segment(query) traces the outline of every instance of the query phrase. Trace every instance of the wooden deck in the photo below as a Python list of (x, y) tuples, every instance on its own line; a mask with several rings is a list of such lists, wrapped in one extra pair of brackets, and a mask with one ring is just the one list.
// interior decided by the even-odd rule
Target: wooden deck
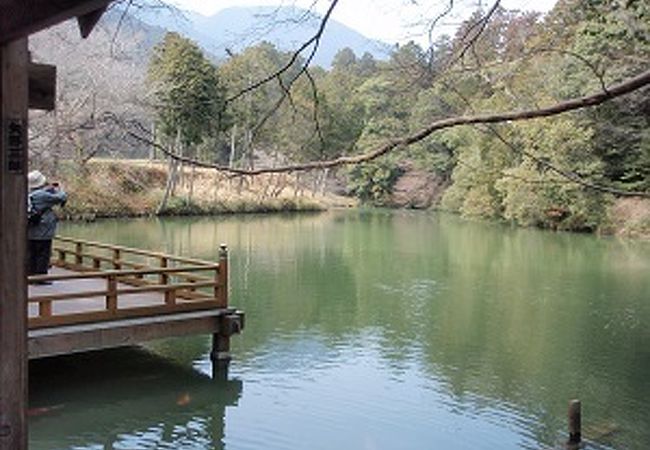
[(243, 329), (243, 312), (228, 307), (228, 257), (226, 247), (221, 246), (219, 262), (210, 262), (95, 242), (58, 237), (55, 241), (53, 267), (47, 275), (29, 277), (28, 298), (28, 353), (30, 358), (34, 358), (135, 344), (152, 339), (199, 333), (208, 333), (214, 336), (213, 358), (223, 360), (229, 359), (229, 337)]
[[(51, 284), (45, 285), (30, 284), (28, 288), (28, 296), (31, 300), (28, 306), (29, 319), (46, 319), (39, 317), (39, 304), (35, 299), (42, 298), (65, 298), (66, 301), (52, 302), (52, 316), (59, 317), (75, 314), (105, 311), (106, 301), (104, 291), (106, 287), (106, 282), (100, 278), (78, 278), (70, 276), (79, 273), (75, 271), (54, 266), (49, 272)], [(142, 292), (141, 293), (123, 294), (119, 296), (120, 309), (151, 306), (164, 304), (164, 292)], [(117, 281), (115, 289), (123, 292), (132, 286)], [(74, 298), (81, 293), (89, 296), (80, 298)], [(38, 320), (30, 321), (37, 327)], [(93, 291), (102, 295), (91, 295)]]

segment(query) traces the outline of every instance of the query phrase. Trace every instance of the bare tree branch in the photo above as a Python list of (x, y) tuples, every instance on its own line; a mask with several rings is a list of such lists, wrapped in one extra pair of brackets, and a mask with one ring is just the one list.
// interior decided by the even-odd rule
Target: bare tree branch
[(321, 156), (324, 148), (324, 139), (318, 113), (319, 111), (319, 104), (318, 91), (316, 83), (310, 72), (306, 69), (305, 73), (310, 83), (311, 88), (313, 97), (313, 120), (315, 124), (315, 134), (317, 134), (319, 139), (321, 150)]
[(428, 26), (428, 39), (430, 47), (433, 43), (433, 33), (434, 29), (440, 20), (449, 14), (453, 10), (454, 4), (454, 0), (449, 0), (449, 3), (444, 11), (437, 16)]
[(462, 38), (461, 41), (465, 40), (475, 28), (479, 28), (462, 48), (455, 58), (452, 58), (447, 66), (450, 67), (456, 64), (459, 60), (463, 59), (468, 49), (473, 48), (476, 42), (480, 37), (486, 28), (491, 18), (498, 9), (501, 0), (497, 0), (485, 15), (470, 26)]
[[(273, 168), (261, 168), (253, 170), (239, 169), (208, 163), (185, 157), (176, 154), (165, 147), (153, 142), (146, 134), (148, 130), (136, 124), (131, 123), (140, 129), (141, 133), (129, 129), (125, 132), (136, 140), (155, 146), (171, 158), (203, 167), (240, 175), (257, 175), (265, 173), (276, 173), (314, 170), (367, 162), (394, 151), (418, 142), (438, 131), (464, 125), (504, 123), (554, 116), (563, 113), (598, 105), (610, 100), (627, 94), (650, 84), (650, 69), (634, 77), (612, 86), (595, 94), (565, 101), (547, 107), (529, 110), (452, 117), (434, 121), (433, 123), (417, 132), (407, 136), (390, 140), (372, 151), (358, 155), (344, 156), (328, 160), (316, 161)], [(650, 197), (650, 193), (642, 192), (632, 193), (622, 191), (613, 193), (620, 195)]]
[(292, 83), (303, 72), (313, 57), (316, 51), (321, 38), (330, 17), (339, 0), (333, 0), (331, 4), (323, 18), (317, 31), (314, 35), (300, 46), (292, 55), (288, 62), (282, 67), (273, 73), (258, 81), (250, 85), (231, 97), (227, 98), (225, 103), (227, 104), (239, 98), (247, 93), (260, 87), (276, 78), (290, 69), (292, 65), (296, 62), (300, 54), (306, 49), (313, 44), (314, 46), (301, 71), (293, 78)]

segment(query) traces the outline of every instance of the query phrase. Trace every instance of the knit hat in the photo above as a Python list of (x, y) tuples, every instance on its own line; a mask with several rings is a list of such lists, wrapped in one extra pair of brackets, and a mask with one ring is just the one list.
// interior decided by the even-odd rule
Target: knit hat
[(30, 190), (40, 188), (46, 185), (47, 181), (45, 176), (38, 170), (35, 170), (28, 173), (28, 187)]

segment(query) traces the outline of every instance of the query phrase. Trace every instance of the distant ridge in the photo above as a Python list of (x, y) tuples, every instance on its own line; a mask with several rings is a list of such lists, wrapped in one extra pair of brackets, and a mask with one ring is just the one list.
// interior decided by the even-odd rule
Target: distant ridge
[[(295, 7), (277, 6), (259, 6), (257, 7), (233, 7), (225, 9), (210, 17), (206, 17), (193, 12), (176, 13), (166, 10), (145, 11), (138, 14), (138, 18), (147, 23), (181, 33), (194, 40), (206, 50), (220, 59), (226, 58), (228, 52), (237, 53), (249, 46), (265, 41), (273, 44), (279, 49), (285, 51), (295, 50), (315, 34), (321, 22), (321, 16), (307, 10)], [(338, 51), (346, 47), (351, 48), (359, 57), (366, 51), (378, 59), (386, 59), (391, 47), (387, 44), (367, 37), (335, 20), (329, 20), (313, 61), (316, 65), (329, 68), (333, 58)], [(310, 50), (306, 50), (303, 55), (308, 55)]]

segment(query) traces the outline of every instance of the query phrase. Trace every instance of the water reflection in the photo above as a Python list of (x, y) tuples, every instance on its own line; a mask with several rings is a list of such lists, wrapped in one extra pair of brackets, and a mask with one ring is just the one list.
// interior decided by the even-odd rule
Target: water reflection
[[(247, 330), (232, 341), (235, 358), (232, 373), (247, 384), (240, 400), (227, 417), (226, 449), (330, 449), (335, 447), (380, 449), (463, 448), (545, 448), (563, 439), (567, 400), (576, 397), (583, 399), (585, 428), (604, 445), (625, 449), (650, 448), (650, 432), (646, 424), (650, 392), (647, 374), (650, 367), (650, 245), (579, 235), (555, 233), (465, 222), (453, 217), (418, 212), (348, 211), (306, 216), (260, 216), (102, 222), (85, 226), (67, 225), (68, 234), (216, 260), (219, 243), (227, 242), (231, 250), (231, 299), (247, 312)], [(207, 340), (194, 339), (156, 343), (151, 349), (180, 366), (206, 371)]]
[(32, 361), (30, 365), (30, 449), (182, 449), (223, 449), (225, 412), (227, 407), (235, 406), (242, 393), (242, 382), (238, 380), (213, 380), (208, 376), (187, 366), (177, 364), (143, 349), (128, 348)]

